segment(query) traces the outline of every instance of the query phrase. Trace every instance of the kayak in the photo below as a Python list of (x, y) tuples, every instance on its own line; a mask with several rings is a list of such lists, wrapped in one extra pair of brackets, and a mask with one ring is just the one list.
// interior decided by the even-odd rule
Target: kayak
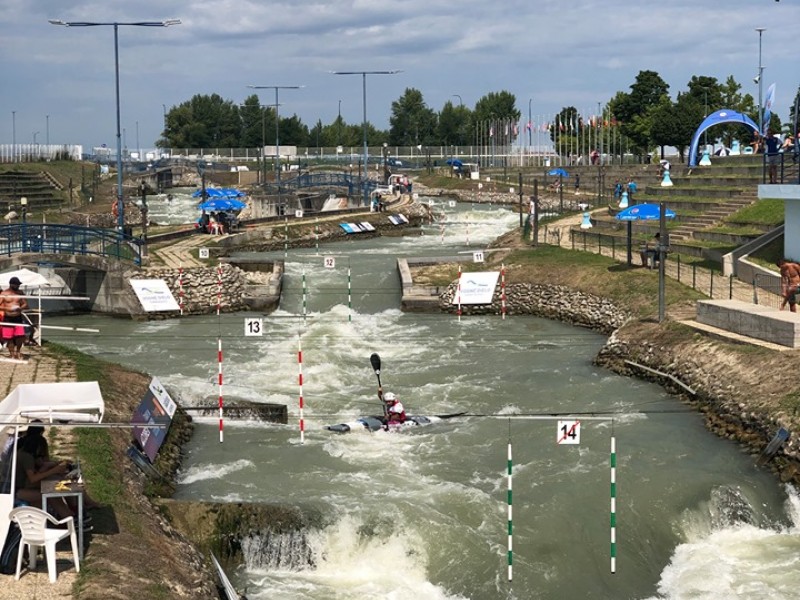
[(345, 433), (362, 430), (375, 431), (383, 430), (394, 431), (399, 431), (418, 426), (425, 426), (467, 414), (464, 412), (450, 414), (425, 416), (421, 415), (408, 415), (404, 423), (393, 423), (385, 425), (382, 417), (378, 416), (368, 416), (359, 418), (355, 421), (325, 426), (325, 429), (339, 433)]

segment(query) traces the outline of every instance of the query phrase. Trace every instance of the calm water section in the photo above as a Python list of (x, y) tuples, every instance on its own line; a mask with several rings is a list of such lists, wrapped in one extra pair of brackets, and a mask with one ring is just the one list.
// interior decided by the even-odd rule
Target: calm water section
[[(800, 587), (800, 575), (792, 565), (800, 554), (797, 498), (736, 447), (705, 432), (701, 418), (654, 385), (619, 377), (590, 364), (605, 338), (592, 332), (529, 316), (458, 318), (449, 315), (401, 313), (396, 256), (444, 254), (476, 249), (516, 224), (517, 217), (496, 208), (449, 207), (444, 239), (435, 225), (422, 236), (357, 241), (289, 252), (282, 307), (264, 319), (264, 337), (244, 337), (244, 313), (140, 323), (94, 316), (53, 318), (49, 323), (91, 325), (103, 330), (95, 336), (47, 332), (47, 338), (158, 376), (181, 402), (216, 404), (217, 338), (223, 339), (225, 396), (289, 405), (290, 425), (226, 421), (224, 444), (219, 444), (217, 420), (200, 421), (181, 472), (178, 499), (288, 503), (316, 509), (324, 515), (325, 527), (308, 535), (312, 566), (299, 559), (290, 539), (265, 557), (254, 540), (246, 565), (234, 577), (250, 598), (314, 599), (675, 598), (744, 598), (791, 597)], [(400, 434), (376, 433), (330, 434), (323, 425), (381, 412), (376, 399), (377, 380), (368, 360), (372, 351), (381, 354), (383, 389), (398, 392), (410, 413), (435, 414), (468, 411), (472, 416)], [(581, 422), (579, 446), (557, 444), (557, 422), (526, 419), (522, 415), (590, 411), (616, 413), (613, 420)], [(610, 574), (610, 436), (617, 444), (617, 574)], [(513, 447), (513, 583), (507, 582), (507, 444)], [(306, 434), (301, 445), (298, 426), (298, 346), (302, 344)], [(348, 267), (352, 283), (352, 311), (347, 305)], [(335, 268), (324, 268), (322, 256), (334, 256)]]

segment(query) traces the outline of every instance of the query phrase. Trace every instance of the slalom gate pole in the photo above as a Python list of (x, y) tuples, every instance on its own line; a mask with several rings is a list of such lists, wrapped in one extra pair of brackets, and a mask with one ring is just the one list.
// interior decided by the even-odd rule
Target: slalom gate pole
[(347, 283), (348, 281), (348, 321), (351, 322), (352, 320), (352, 295), (351, 272), (350, 261), (348, 257)]
[(315, 243), (316, 253), (318, 256), (319, 252), (319, 219), (317, 216), (315, 224)]
[(502, 319), (505, 320), (506, 314), (506, 302), (505, 279), (505, 267), (503, 263), (501, 269), (501, 311)]
[(223, 444), (223, 431), (224, 427), (223, 422), (223, 357), (221, 337), (218, 340), (218, 387), (219, 393), (218, 398), (219, 420), (219, 442)]
[(217, 354), (218, 368), (218, 398), (219, 420), (219, 442), (223, 444), (223, 403), (223, 357), (221, 335), (221, 322), (220, 318), (221, 306), (222, 282), (222, 268), (220, 263), (217, 267), (217, 297), (216, 314), (218, 318), (218, 350)]
[(441, 244), (444, 245), (445, 227), (446, 215), (443, 213), (441, 220), (440, 228)]
[(303, 321), (304, 325), (306, 324), (307, 310), (307, 301), (306, 280), (305, 269), (302, 274), (302, 299)]
[(217, 266), (217, 295), (216, 314), (219, 318), (220, 314), (221, 306), (222, 282), (222, 269), (221, 264)]
[(285, 216), (284, 239), (285, 239), (284, 246), (284, 258), (286, 259), (288, 256), (288, 218), (289, 217)]
[(611, 449), (610, 458), (610, 516), (610, 568), (612, 574), (616, 573), (616, 446), (615, 437), (613, 433), (613, 420), (612, 423)]
[(458, 320), (460, 323), (462, 314), (461, 299), (461, 285), (462, 269), (459, 263), (458, 272), (457, 295), (457, 310)]
[(466, 226), (466, 246), (468, 246), (470, 245), (469, 236), (469, 221), (467, 221)]
[(180, 315), (183, 316), (184, 312), (184, 300), (183, 277), (183, 268), (182, 263), (179, 263), (179, 274), (178, 278), (179, 294), (179, 301)]
[(303, 364), (301, 340), (300, 336), (298, 334), (298, 365), (299, 403), (299, 417), (300, 439), (301, 444), (304, 444), (304, 408), (303, 385)]
[(513, 578), (513, 531), (512, 508), (513, 504), (512, 499), (512, 492), (513, 488), (512, 481), (512, 457), (511, 424), (509, 418), (509, 436), (507, 450), (507, 501), (508, 511), (507, 530), (508, 538), (507, 545), (508, 581), (511, 582)]

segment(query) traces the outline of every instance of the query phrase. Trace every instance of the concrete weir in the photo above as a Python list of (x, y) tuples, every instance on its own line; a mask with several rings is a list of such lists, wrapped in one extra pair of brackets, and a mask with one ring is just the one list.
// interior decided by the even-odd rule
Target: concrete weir
[(699, 300), (697, 304), (697, 322), (706, 325), (745, 336), (762, 340), (790, 348), (800, 348), (800, 318), (797, 313), (792, 313), (788, 311), (779, 311), (772, 307), (751, 304), (736, 300)]

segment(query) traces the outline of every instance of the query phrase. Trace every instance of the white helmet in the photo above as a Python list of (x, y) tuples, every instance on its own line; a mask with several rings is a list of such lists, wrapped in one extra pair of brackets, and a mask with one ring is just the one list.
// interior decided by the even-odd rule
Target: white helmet
[(392, 392), (387, 392), (384, 396), (384, 401), (388, 402), (392, 402), (397, 400), (397, 396)]

